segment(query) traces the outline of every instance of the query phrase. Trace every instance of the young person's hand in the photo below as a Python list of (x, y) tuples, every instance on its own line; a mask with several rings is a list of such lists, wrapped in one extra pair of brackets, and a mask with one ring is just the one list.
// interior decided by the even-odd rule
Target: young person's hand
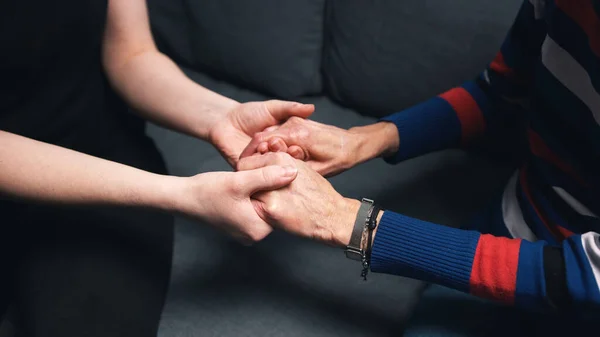
[(208, 139), (216, 147), (233, 168), (236, 166), (242, 152), (255, 134), (269, 127), (277, 125), (284, 122), (294, 116), (300, 119), (309, 117), (314, 111), (314, 105), (293, 102), (274, 100), (260, 102), (250, 102), (238, 105), (230, 111), (223, 119), (219, 121), (210, 129)]
[(271, 233), (272, 227), (257, 215), (250, 198), (255, 193), (272, 190), (284, 187), (289, 184), (296, 178), (297, 172), (295, 165), (287, 165), (277, 165), (265, 166), (244, 172), (212, 172), (200, 174), (190, 178), (175, 178), (174, 202), (173, 207), (174, 211), (200, 221), (205, 221), (230, 235), (243, 243), (250, 244), (261, 240)]
[(255, 135), (250, 143), (242, 153), (241, 158), (247, 157), (258, 153), (263, 154), (267, 152), (286, 152), (296, 159), (306, 161), (312, 169), (327, 177), (335, 175), (361, 163), (380, 156), (393, 153), (397, 150), (399, 141), (397, 128), (393, 124), (384, 122), (366, 126), (353, 128), (347, 130), (305, 119), (293, 117), (280, 126), (273, 126)]
[(298, 170), (296, 179), (286, 187), (275, 190), (256, 193), (252, 197), (256, 213), (266, 222), (273, 226), (299, 236), (313, 239), (329, 245), (338, 246), (348, 245), (353, 228), (354, 221), (360, 204), (358, 200), (348, 199), (339, 194), (325, 178), (310, 168), (306, 163), (294, 159), (286, 153), (268, 153), (263, 155), (250, 156), (240, 160), (238, 166), (240, 170), (253, 170), (270, 165), (291, 166), (295, 164)]

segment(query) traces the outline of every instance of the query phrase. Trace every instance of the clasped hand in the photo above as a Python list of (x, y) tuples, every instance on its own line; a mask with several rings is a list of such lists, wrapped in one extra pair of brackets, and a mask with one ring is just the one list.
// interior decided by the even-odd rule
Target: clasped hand
[(347, 130), (307, 120), (315, 106), (281, 101), (243, 103), (234, 108), (230, 113), (211, 128), (209, 139), (237, 172), (209, 172), (186, 179), (183, 187), (179, 190), (183, 198), (177, 198), (176, 211), (211, 224), (225, 231), (243, 243), (252, 243), (262, 240), (275, 228), (280, 228), (293, 234), (317, 240), (334, 246), (345, 246), (349, 241), (353, 224), (360, 202), (340, 195), (324, 177), (337, 174), (353, 166), (397, 148), (397, 132), (393, 124), (383, 123)]
[(308, 166), (305, 162), (295, 159), (286, 153), (279, 152), (247, 157), (241, 160), (238, 165), (239, 170), (255, 170), (264, 167), (273, 167), (273, 165), (295, 168), (297, 172), (295, 178), (292, 182), (281, 188), (268, 191), (261, 191), (252, 195), (251, 201), (257, 215), (264, 221), (272, 226), (302, 237), (310, 238), (334, 246), (345, 246), (349, 242), (355, 216), (360, 206), (360, 201), (345, 198), (337, 192), (327, 180)]
[[(282, 128), (287, 128), (286, 124), (305, 119), (314, 111), (314, 106), (274, 100), (263, 102), (253, 102), (237, 105), (224, 118), (213, 125), (207, 137), (230, 164), (237, 168), (237, 172), (210, 172), (178, 180), (173, 206), (175, 211), (198, 220), (207, 222), (243, 243), (249, 244), (257, 242), (269, 235), (274, 227), (302, 236), (319, 240), (332, 245), (341, 245), (348, 242), (350, 234), (344, 224), (352, 224), (358, 207), (357, 201), (344, 198), (336, 192), (328, 181), (302, 161), (294, 159), (286, 153), (269, 153), (240, 159), (240, 152), (251, 145), (252, 138), (264, 130), (272, 130), (282, 122)], [(317, 158), (318, 152), (310, 152), (310, 158)], [(327, 139), (334, 147), (337, 142), (333, 139)], [(306, 157), (297, 155), (301, 160)]]
[(360, 204), (358, 200), (343, 198), (324, 177), (334, 175), (375, 157), (388, 155), (396, 151), (399, 145), (398, 132), (394, 124), (383, 122), (347, 130), (298, 117), (291, 117), (283, 125), (273, 125), (254, 135), (252, 140), (242, 153), (237, 166), (238, 170), (250, 170), (271, 165), (282, 165), (286, 167), (295, 167), (298, 173), (290, 184), (277, 190), (257, 192), (250, 198), (259, 217), (273, 227), (282, 229), (296, 235), (309, 238), (336, 246), (346, 246), (349, 242), (355, 218)]

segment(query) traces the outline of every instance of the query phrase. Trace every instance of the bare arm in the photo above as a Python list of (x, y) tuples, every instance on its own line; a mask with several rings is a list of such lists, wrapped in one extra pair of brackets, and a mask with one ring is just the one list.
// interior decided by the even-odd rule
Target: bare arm
[(307, 118), (314, 110), (314, 106), (282, 101), (250, 102), (242, 104), (211, 91), (195, 83), (184, 74), (173, 61), (158, 51), (152, 38), (145, 0), (111, 0), (109, 4), (108, 17), (103, 46), (103, 62), (105, 70), (113, 86), (136, 111), (147, 119), (177, 131), (211, 142), (231, 165), (235, 166), (241, 153), (256, 132), (280, 123), (292, 116)]
[(0, 195), (9, 197), (34, 201), (64, 204), (95, 205), (116, 205), (159, 208), (165, 210), (171, 210), (172, 206), (169, 196), (173, 194), (171, 188), (172, 178), (151, 173), (63, 148), (2, 131), (0, 131)]
[(105, 70), (112, 84), (136, 111), (148, 119), (162, 125), (198, 138), (207, 139), (211, 128), (231, 110), (237, 106), (237, 102), (209, 90), (195, 83), (184, 74), (173, 61), (157, 50), (151, 33), (145, 0), (131, 0), (127, 1), (111, 0), (109, 4), (108, 17), (103, 46), (103, 62)]
[(0, 198), (23, 199), (29, 201), (55, 204), (99, 206), (104, 205), (151, 208), (184, 215), (196, 220), (206, 221), (243, 242), (259, 241), (271, 232), (271, 227), (257, 216), (249, 197), (259, 191), (277, 189), (287, 185), (296, 177), (296, 168), (273, 166), (246, 172), (209, 172), (190, 177), (174, 177), (155, 174), (124, 165), (2, 131), (0, 131)]

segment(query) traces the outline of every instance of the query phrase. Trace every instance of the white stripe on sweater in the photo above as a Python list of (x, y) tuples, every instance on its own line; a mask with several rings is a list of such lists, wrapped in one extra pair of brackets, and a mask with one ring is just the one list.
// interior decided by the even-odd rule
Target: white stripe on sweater
[(578, 213), (582, 215), (597, 218), (598, 216), (590, 210), (584, 205), (576, 199), (574, 197), (561, 187), (553, 186), (554, 191), (574, 210)]
[(506, 186), (503, 194), (502, 203), (502, 212), (505, 225), (513, 238), (519, 238), (533, 242), (538, 240), (525, 221), (519, 204), (517, 199), (516, 190), (518, 171), (512, 176)]
[(534, 8), (534, 13), (535, 19), (539, 19), (543, 18), (544, 14), (545, 6), (545, 0), (529, 0), (529, 1), (532, 5)]
[(595, 89), (592, 83), (589, 75), (583, 67), (565, 50), (561, 47), (550, 37), (546, 35), (542, 48), (542, 62), (547, 69), (569, 90), (583, 102), (591, 111), (596, 122), (600, 125), (600, 95)]
[(600, 289), (600, 234), (593, 232), (589, 232), (581, 235), (581, 240), (583, 248), (594, 275), (596, 284)]

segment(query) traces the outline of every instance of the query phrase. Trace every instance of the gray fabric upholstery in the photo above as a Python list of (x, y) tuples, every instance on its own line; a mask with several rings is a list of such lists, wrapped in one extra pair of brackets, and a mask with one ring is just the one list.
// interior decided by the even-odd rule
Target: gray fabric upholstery
[[(367, 282), (360, 280), (360, 265), (344, 257), (341, 251), (277, 232), (253, 247), (243, 247), (207, 225), (177, 219), (176, 238), (172, 280), (160, 330), (160, 336), (379, 336), (400, 335), (404, 324), (418, 298), (422, 283), (391, 275), (371, 274)], [(390, 209), (427, 220), (457, 226), (501, 186), (505, 177), (510, 173), (509, 169), (459, 151), (449, 151), (430, 155), (393, 166), (377, 160), (363, 164), (330, 180), (338, 191), (349, 198), (371, 197)], [(217, 152), (206, 143), (150, 125), (148, 132), (156, 141), (174, 175), (191, 175), (201, 172), (231, 169)], [(339, 106), (323, 96), (302, 100), (316, 104), (315, 120), (347, 128), (372, 122), (371, 119)], [(218, 92), (241, 101), (259, 100), (268, 98), (186, 69), (186, 73), (197, 82)]]
[(187, 65), (233, 82), (243, 84), (272, 95), (288, 99), (321, 92), (321, 78), (320, 74), (325, 0), (268, 0), (250, 1), (228, 0), (149, 0), (155, 35), (167, 37), (161, 45), (167, 53), (179, 56)]
[(331, 97), (341, 103), (373, 116), (382, 116), (405, 108), (442, 92), (478, 75), (493, 58), (507, 32), (521, 0), (500, 1), (488, 0), (475, 1), (465, 0), (448, 1), (442, 0), (414, 0), (396, 1), (376, 0), (367, 2), (360, 0), (329, 0), (325, 24), (327, 28), (323, 64), (325, 89)]

